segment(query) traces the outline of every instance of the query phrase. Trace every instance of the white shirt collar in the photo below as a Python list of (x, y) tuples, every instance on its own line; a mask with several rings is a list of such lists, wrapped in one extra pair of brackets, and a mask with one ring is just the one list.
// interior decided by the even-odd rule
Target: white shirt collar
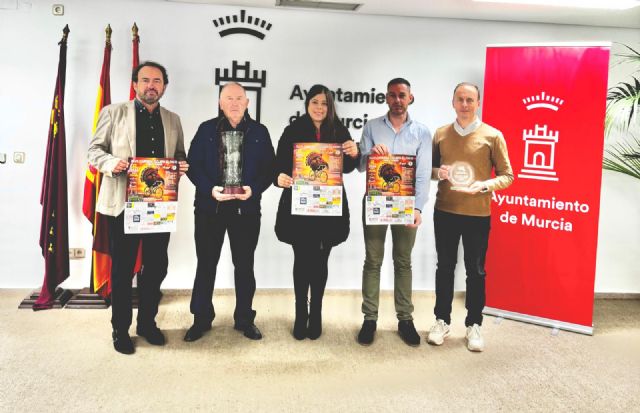
[(480, 118), (476, 116), (474, 120), (465, 128), (464, 128), (458, 124), (457, 119), (456, 119), (453, 124), (454, 128), (458, 134), (462, 135), (460, 136), (465, 136), (470, 134), (476, 131), (480, 126), (482, 122), (481, 122)]

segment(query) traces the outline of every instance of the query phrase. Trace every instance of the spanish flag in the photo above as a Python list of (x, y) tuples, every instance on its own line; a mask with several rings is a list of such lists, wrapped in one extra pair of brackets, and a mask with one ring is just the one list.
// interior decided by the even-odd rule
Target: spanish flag
[(68, 208), (65, 128), (64, 115), (64, 97), (66, 73), (67, 43), (69, 28), (65, 26), (62, 39), (59, 44), (60, 48), (58, 71), (51, 113), (40, 202), (42, 206), (40, 237), (39, 242), (45, 262), (45, 274), (42, 288), (38, 298), (33, 306), (34, 311), (53, 308), (55, 288), (69, 277)]
[[(100, 295), (104, 298), (109, 298), (111, 291), (110, 277), (112, 264), (108, 237), (109, 231), (107, 219), (96, 211), (96, 207), (100, 189), (102, 175), (94, 166), (89, 164), (86, 173), (83, 202), (83, 212), (85, 216), (93, 225), (93, 237), (92, 258), (90, 290)], [(111, 38), (112, 29), (109, 24), (106, 29), (106, 38), (103, 61), (93, 121), (92, 136), (95, 132), (99, 114), (103, 107), (111, 104), (110, 89), (110, 78)], [(138, 29), (135, 23), (132, 29), (133, 37), (133, 69), (139, 64), (138, 46), (139, 40)], [(139, 245), (134, 273), (141, 271), (142, 256), (141, 245)], [(135, 98), (135, 92), (131, 83), (130, 90), (130, 99)]]
[[(93, 225), (93, 235), (92, 258), (90, 290), (105, 298), (109, 297), (111, 290), (110, 286), (111, 260), (108, 235), (109, 231), (107, 219), (96, 211), (97, 200), (99, 194), (102, 175), (94, 166), (89, 164), (86, 173), (83, 202), (83, 212), (85, 216)], [(106, 38), (103, 61), (93, 121), (92, 136), (95, 132), (98, 117), (101, 109), (111, 103), (110, 90), (110, 78), (111, 38), (112, 31), (109, 24), (106, 29)]]

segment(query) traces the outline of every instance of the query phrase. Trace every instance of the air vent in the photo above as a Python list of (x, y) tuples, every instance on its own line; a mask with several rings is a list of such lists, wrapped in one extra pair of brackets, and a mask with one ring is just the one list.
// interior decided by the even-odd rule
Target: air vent
[(359, 3), (329, 2), (325, 1), (296, 0), (276, 0), (276, 7), (292, 7), (301, 8), (318, 9), (327, 10), (350, 11), (355, 11), (363, 5)]

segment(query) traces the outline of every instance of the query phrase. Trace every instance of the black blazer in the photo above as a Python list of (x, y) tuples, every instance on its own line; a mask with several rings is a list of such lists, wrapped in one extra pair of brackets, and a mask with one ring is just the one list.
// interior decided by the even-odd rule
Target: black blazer
[[(343, 185), (343, 207), (342, 216), (336, 217), (326, 217), (291, 215), (291, 188), (283, 189), (280, 199), (276, 218), (275, 231), (279, 240), (289, 244), (303, 244), (310, 241), (315, 242), (319, 241), (328, 246), (338, 245), (347, 239), (349, 232), (349, 210), (346, 192)], [(278, 143), (276, 158), (276, 172), (274, 178), (274, 183), (277, 187), (277, 177), (281, 172), (291, 176), (293, 167), (293, 144), (301, 142), (316, 142), (316, 129), (310, 117), (305, 114), (290, 125), (286, 127)], [(348, 130), (336, 119), (333, 133), (321, 129), (320, 143), (342, 143), (348, 140), (352, 140)], [(358, 163), (360, 154), (356, 159), (345, 155), (343, 159), (343, 173), (348, 173), (354, 170)]]

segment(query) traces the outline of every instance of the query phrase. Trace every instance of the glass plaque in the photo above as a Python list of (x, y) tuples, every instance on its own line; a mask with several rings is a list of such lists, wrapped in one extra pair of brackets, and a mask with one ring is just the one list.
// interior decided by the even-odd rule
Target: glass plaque
[(474, 169), (469, 163), (465, 162), (454, 162), (450, 167), (448, 173), (448, 180), (452, 183), (451, 190), (464, 190), (468, 188), (474, 181)]

